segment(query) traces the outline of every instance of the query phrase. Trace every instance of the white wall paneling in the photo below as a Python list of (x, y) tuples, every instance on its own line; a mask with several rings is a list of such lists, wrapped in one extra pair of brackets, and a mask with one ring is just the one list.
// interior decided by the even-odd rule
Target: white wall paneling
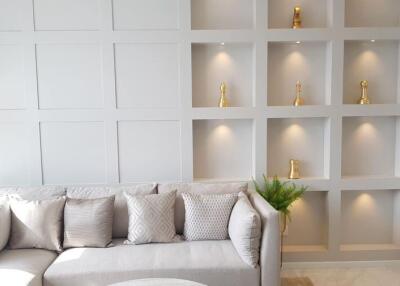
[(253, 28), (254, 24), (253, 16), (254, 12), (254, 4), (255, 0), (222, 0), (218, 1), (210, 0), (191, 0), (191, 12), (192, 29), (199, 29), (203, 30), (212, 29), (249, 29)]
[(119, 158), (120, 180), (123, 183), (143, 181), (153, 181), (155, 177), (162, 181), (179, 181), (182, 179), (181, 174), (181, 131), (180, 122), (176, 121), (119, 121), (118, 126)]
[(399, 67), (399, 63), (398, 59), (399, 53), (399, 41), (379, 41), (371, 42), (370, 40), (363, 41), (345, 41), (345, 51), (344, 62), (346, 63), (344, 71), (344, 104), (356, 104), (361, 94), (360, 82), (367, 79), (369, 83), (368, 92), (369, 96), (373, 104), (387, 104), (396, 103), (398, 95)]
[(371, 0), (345, 0), (346, 5), (345, 13), (346, 27), (391, 27), (400, 26), (400, 2), (396, 0), (383, 0), (379, 1)]
[(254, 85), (253, 76), (253, 48), (251, 44), (231, 43), (225, 43), (203, 44), (192, 44), (192, 73), (193, 77), (192, 81), (193, 85), (193, 107), (217, 107), (220, 96), (220, 86), (223, 81), (227, 84), (227, 95), (229, 106), (238, 107), (252, 106)]
[(252, 120), (199, 120), (193, 122), (194, 166), (194, 178), (200, 180), (208, 179), (215, 180), (232, 180), (243, 179), (247, 180), (251, 178), (252, 162)]
[(177, 108), (179, 104), (179, 48), (177, 44), (145, 44), (141, 43), (137, 44), (130, 44), (124, 43), (115, 45), (116, 84), (117, 100), (118, 108)]
[[(284, 261), (321, 261), (399, 259), (398, 194), (400, 187), (400, 152), (399, 1), (391, 0), (376, 1), (360, 0), (109, 0), (0, 0), (0, 185), (121, 183), (152, 181), (247, 180), (253, 176), (260, 179), (262, 174), (287, 176), (289, 158), (301, 159), (302, 178), (296, 182), (310, 187), (303, 201), (293, 207), (294, 220), (285, 239)], [(374, 229), (382, 231), (374, 241), (360, 238), (363, 229), (351, 229), (345, 238), (340, 233), (347, 223), (342, 221), (343, 216), (354, 222), (358, 211), (346, 193), (355, 195), (357, 191), (370, 191), (378, 207), (369, 209)], [(360, 94), (359, 83), (364, 77), (370, 81), (370, 96), (374, 104), (367, 106), (353, 104)], [(296, 108), (292, 106), (296, 80), (302, 80), (306, 105)], [(302, 6), (304, 29), (290, 30), (294, 5)], [(217, 108), (221, 81), (227, 82), (230, 108)], [(391, 212), (380, 212), (392, 195)], [(375, 224), (382, 219), (382, 227)], [(372, 241), (373, 247), (364, 246)], [(349, 207), (343, 211), (342, 203)], [(392, 227), (387, 223), (392, 218)]]
[(140, 0), (111, 0), (113, 3), (113, 14), (114, 30), (175, 30), (179, 28), (179, 0), (148, 0), (144, 1)]
[(326, 76), (328, 67), (327, 62), (327, 43), (321, 42), (296, 42), (270, 42), (268, 45), (268, 105), (274, 106), (285, 105), (292, 105), (296, 94), (296, 81), (302, 82), (302, 94), (306, 105), (323, 105), (329, 102), (328, 94), (326, 86), (329, 84), (329, 78)]

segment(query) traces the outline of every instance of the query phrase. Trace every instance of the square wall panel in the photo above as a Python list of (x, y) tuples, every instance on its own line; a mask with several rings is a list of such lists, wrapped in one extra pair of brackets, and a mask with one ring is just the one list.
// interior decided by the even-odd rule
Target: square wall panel
[(36, 46), (37, 61), (39, 104), (41, 109), (66, 109), (101, 108), (103, 104), (102, 65), (102, 52), (100, 46), (96, 44), (41, 44)]
[(119, 162), (120, 174), (120, 180), (122, 183), (151, 181), (177, 181), (181, 180), (181, 139), (180, 122), (176, 121), (122, 121), (118, 123)]
[(16, 0), (0, 0), (0, 31), (17, 31), (21, 29), (21, 2)]
[(198, 29), (202, 30), (213, 29), (253, 29), (253, 23), (254, 6), (255, 0), (250, 0), (191, 0), (191, 9), (192, 29)]
[(391, 177), (394, 176), (396, 137), (396, 121), (394, 117), (348, 117), (343, 119), (342, 158), (342, 176), (346, 177), (350, 176), (387, 176)]
[(268, 47), (268, 105), (273, 106), (283, 106), (292, 105), (296, 95), (296, 84), (299, 80), (302, 85), (302, 95), (306, 105), (324, 105), (328, 102), (327, 95), (327, 43), (321, 42), (303, 42), (298, 44), (294, 43), (269, 42)]
[(179, 0), (145, 0), (147, 1), (139, 0), (113, 0), (113, 12), (114, 30), (176, 30), (179, 26)]
[(24, 124), (20, 123), (0, 123), (0, 132), (1, 136), (0, 145), (0, 185), (25, 185), (29, 183), (29, 174), (28, 145), (29, 139)]
[(345, 41), (344, 72), (343, 76), (344, 82), (344, 104), (356, 104), (361, 95), (361, 90), (360, 83), (363, 79), (368, 81), (368, 95), (372, 104), (392, 104), (397, 103), (399, 74), (399, 41)]
[(44, 184), (78, 184), (105, 183), (106, 174), (105, 143), (105, 134), (103, 122), (44, 122), (40, 124), (41, 136), (42, 162)]
[(192, 44), (192, 57), (193, 107), (217, 107), (220, 96), (220, 86), (223, 81), (227, 86), (227, 97), (230, 107), (243, 107), (252, 106), (253, 100), (253, 46), (250, 44), (242, 44), (232, 43), (218, 44)]
[(0, 45), (0, 109), (23, 109), (25, 106), (25, 89), (24, 82), (25, 84), (24, 71), (24, 59), (23, 50), (21, 46), (11, 45)]
[(177, 107), (180, 98), (179, 94), (179, 48), (177, 44), (115, 44), (115, 59), (117, 104), (119, 108), (170, 108)]
[(329, 122), (326, 118), (295, 118), (293, 119), (268, 119), (268, 132), (267, 136), (268, 146), (268, 176), (288, 177), (290, 166), (289, 161), (292, 159), (300, 161), (300, 177), (326, 177), (327, 171), (325, 167), (328, 158), (325, 143), (329, 128), (327, 127)]
[(98, 30), (100, 18), (100, 0), (33, 0), (34, 6), (34, 10), (35, 30)]
[(204, 179), (247, 180), (252, 176), (252, 150), (253, 142), (252, 138), (253, 124), (252, 120), (243, 119), (245, 120), (197, 120), (193, 122), (193, 136), (194, 158), (194, 178), (200, 180)]

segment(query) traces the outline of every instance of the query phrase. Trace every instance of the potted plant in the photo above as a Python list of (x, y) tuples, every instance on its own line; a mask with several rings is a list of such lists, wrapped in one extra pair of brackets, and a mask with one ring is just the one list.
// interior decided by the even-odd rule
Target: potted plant
[(256, 191), (273, 207), (280, 213), (280, 221), (281, 243), (281, 251), (282, 247), (283, 233), (285, 232), (287, 225), (287, 220), (291, 218), (290, 215), (290, 208), (293, 203), (300, 198), (301, 198), (307, 189), (308, 188), (303, 186), (299, 187), (294, 184), (287, 181), (283, 182), (280, 181), (277, 176), (274, 176), (272, 180), (270, 180), (263, 174), (263, 185), (261, 186), (253, 179)]

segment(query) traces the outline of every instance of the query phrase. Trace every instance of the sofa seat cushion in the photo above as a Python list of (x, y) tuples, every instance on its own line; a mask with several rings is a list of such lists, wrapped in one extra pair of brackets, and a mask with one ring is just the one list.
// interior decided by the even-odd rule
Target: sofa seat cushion
[(190, 280), (212, 286), (228, 285), (233, 286), (260, 286), (260, 268), (253, 268), (244, 263), (237, 253), (230, 240), (214, 241), (196, 241), (190, 242), (184, 241), (175, 243), (161, 244), (123, 245), (122, 240), (114, 240), (114, 247), (100, 249), (96, 248), (90, 248), (70, 249), (62, 253), (48, 269), (44, 276), (44, 285), (48, 286), (77, 285), (84, 286), (95, 285), (99, 286), (136, 279), (151, 278), (176, 278)]
[(19, 249), (17, 250), (5, 250), (0, 253), (0, 285), (5, 286), (41, 286), (43, 274), (48, 267), (58, 255), (54, 252), (40, 249)]

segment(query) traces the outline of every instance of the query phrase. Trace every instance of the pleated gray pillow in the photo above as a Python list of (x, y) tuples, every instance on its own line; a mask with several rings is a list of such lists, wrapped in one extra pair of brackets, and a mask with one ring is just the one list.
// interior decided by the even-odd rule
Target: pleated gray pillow
[(10, 210), (8, 202), (8, 199), (5, 197), (0, 197), (0, 252), (7, 244), (9, 239), (11, 223), (11, 219)]
[(10, 199), (11, 215), (11, 235), (9, 245), (11, 249), (36, 248), (58, 251), (62, 250), (60, 239), (62, 232), (63, 213), (65, 202), (65, 197), (60, 197), (62, 198), (43, 200), (28, 200)]
[(67, 198), (64, 211), (64, 248), (81, 247), (105, 247), (111, 243), (112, 239), (113, 216), (114, 204), (114, 196), (109, 196), (111, 197), (96, 199), (75, 199)]
[(261, 232), (261, 219), (258, 213), (252, 206), (249, 200), (245, 194), (240, 193), (239, 198), (232, 210), (228, 228), (230, 238), (237, 252), (244, 262), (253, 267), (257, 267), (259, 259), (259, 255)]
[(176, 234), (174, 220), (174, 208), (176, 196), (176, 191), (174, 191), (169, 193), (148, 195), (143, 196), (139, 195), (133, 196), (129, 194), (125, 193), (127, 201), (129, 216), (129, 221), (128, 240), (124, 243), (131, 244), (142, 244), (154, 242), (158, 242), (161, 243), (174, 241)]

